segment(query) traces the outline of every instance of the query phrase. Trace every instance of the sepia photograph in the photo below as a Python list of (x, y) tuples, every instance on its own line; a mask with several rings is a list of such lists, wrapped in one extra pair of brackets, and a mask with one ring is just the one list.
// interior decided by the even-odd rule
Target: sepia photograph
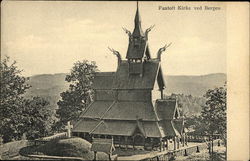
[[(231, 107), (233, 101), (229, 101), (227, 91), (238, 94), (233, 98), (246, 97), (233, 90), (238, 88), (230, 81), (236, 78), (231, 69), (238, 63), (242, 65), (241, 70), (235, 72), (249, 77), (247, 70), (242, 62), (249, 54), (244, 57), (237, 56), (241, 61), (231, 61), (232, 57), (229, 38), (230, 22), (229, 16), (232, 6), (225, 2), (183, 2), (151, 1), (1, 1), (1, 27), (0, 122), (0, 160), (134, 160), (141, 161), (206, 160), (223, 161), (233, 159), (250, 158), (245, 155), (231, 157), (233, 151), (228, 149), (230, 143), (232, 138), (232, 116), (238, 117), (230, 108), (237, 109), (247, 115), (248, 104), (242, 105), (242, 101), (238, 100), (239, 105)], [(242, 16), (242, 22), (232, 24), (246, 26)], [(247, 143), (247, 139), (241, 137), (240, 141)], [(247, 40), (241, 39), (240, 43), (247, 44)], [(243, 81), (242, 88), (249, 90)], [(241, 119), (249, 119), (245, 115), (241, 115)], [(243, 5), (238, 4), (238, 8), (245, 9)], [(237, 77), (242, 82), (246, 77)], [(249, 137), (249, 133), (244, 132), (244, 137)], [(245, 95), (248, 91), (240, 91)]]

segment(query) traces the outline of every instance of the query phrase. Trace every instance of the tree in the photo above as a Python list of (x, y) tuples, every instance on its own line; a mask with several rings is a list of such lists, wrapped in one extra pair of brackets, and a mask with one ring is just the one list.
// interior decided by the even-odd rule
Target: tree
[(226, 105), (227, 107), (226, 100), (227, 92), (226, 85), (223, 87), (221, 87), (213, 89), (209, 89), (204, 96), (206, 99), (205, 105), (203, 107), (202, 105), (202, 110), (200, 115), (193, 115), (186, 119), (185, 125), (190, 128), (194, 129), (195, 130), (192, 134), (199, 135), (206, 135), (210, 136), (212, 143), (212, 155), (213, 153), (213, 136), (216, 135), (220, 135), (225, 143), (226, 145)]
[(90, 62), (86, 60), (84, 60), (81, 62), (79, 61), (75, 63), (72, 69), (70, 74), (66, 76), (65, 81), (66, 81), (70, 83), (69, 88), (67, 91), (63, 92), (60, 94), (62, 99), (57, 102), (59, 108), (56, 113), (59, 120), (55, 126), (55, 128), (59, 129), (63, 127), (67, 122), (68, 121), (77, 119), (82, 111), (88, 106), (91, 101), (93, 97), (93, 91), (92, 87), (94, 75), (94, 73), (98, 71), (97, 67), (95, 63), (96, 62)]
[(28, 139), (34, 139), (42, 137), (47, 136), (51, 133), (51, 129), (52, 125), (54, 122), (55, 118), (53, 117), (54, 115), (54, 111), (50, 105), (48, 101), (47, 101), (43, 98), (38, 97), (34, 97), (31, 99), (24, 99), (23, 101), (22, 108), (22, 112), (19, 116), (19, 124), (21, 125), (20, 132), (21, 134), (26, 133)]
[(36, 97), (30, 99), (26, 99), (22, 96), (30, 86), (26, 82), (28, 78), (21, 76), (21, 70), (18, 69), (15, 60), (12, 64), (7, 56), (1, 63), (0, 67), (1, 71), (0, 80), (1, 84), (0, 101), (0, 119), (1, 117), (0, 126), (0, 134), (3, 138), (4, 142), (8, 142), (12, 140), (17, 140), (21, 139), (22, 135), (25, 133), (28, 139), (32, 139), (47, 135), (50, 131), (50, 127), (53, 120), (53, 112), (50, 107), (48, 102), (42, 98)]
[(22, 104), (22, 96), (30, 86), (26, 83), (27, 78), (26, 78), (20, 75), (22, 71), (18, 69), (16, 65), (16, 61), (12, 62), (10, 62), (10, 58), (6, 57), (1, 61), (0, 68), (1, 73), (0, 76), (0, 90), (1, 88), (0, 97), (0, 116), (1, 120), (0, 125), (0, 135), (2, 135), (4, 140), (4, 142), (9, 141), (14, 138), (18, 138), (17, 119), (16, 120), (17, 113), (18, 113), (22, 112), (18, 105)]
[[(225, 143), (226, 143), (226, 108), (227, 104), (226, 100), (227, 94), (226, 86), (223, 87), (221, 87), (210, 90), (208, 90), (204, 96), (206, 99), (206, 103), (202, 110), (201, 114), (202, 122), (207, 126), (204, 126), (204, 132), (211, 136), (213, 140), (213, 135), (218, 134), (222, 137)], [(213, 141), (212, 143), (212, 148), (213, 146)], [(213, 152), (213, 147), (212, 149), (212, 154)]]

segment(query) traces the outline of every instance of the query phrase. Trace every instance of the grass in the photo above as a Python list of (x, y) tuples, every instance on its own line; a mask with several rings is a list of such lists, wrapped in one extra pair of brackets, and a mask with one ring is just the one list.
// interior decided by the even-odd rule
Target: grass
[[(31, 154), (35, 154), (55, 156), (70, 157), (81, 157), (87, 160), (93, 160), (94, 156), (94, 152), (90, 151), (91, 145), (89, 142), (81, 138), (73, 137), (75, 138), (72, 138), (56, 140), (51, 141), (43, 145), (37, 146), (38, 147), (32, 146), (21, 149), (20, 153), (24, 155)], [(97, 159), (102, 160), (108, 160), (108, 155), (104, 153), (98, 152), (97, 155)]]

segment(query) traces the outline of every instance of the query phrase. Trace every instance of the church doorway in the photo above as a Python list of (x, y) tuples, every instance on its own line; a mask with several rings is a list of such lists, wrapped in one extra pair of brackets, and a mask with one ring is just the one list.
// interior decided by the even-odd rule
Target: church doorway
[(143, 135), (138, 133), (139, 134), (135, 134), (134, 137), (134, 145), (137, 146), (144, 146), (144, 143), (145, 139)]

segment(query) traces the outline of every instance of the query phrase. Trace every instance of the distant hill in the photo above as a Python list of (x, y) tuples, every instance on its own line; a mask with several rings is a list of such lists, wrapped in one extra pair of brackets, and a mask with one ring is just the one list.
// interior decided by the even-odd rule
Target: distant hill
[(212, 74), (197, 76), (163, 76), (165, 77), (166, 85), (166, 93), (169, 94), (173, 93), (178, 94), (182, 94), (196, 96), (203, 96), (209, 88), (210, 89), (214, 89), (212, 88), (223, 86), (227, 79), (226, 78), (226, 74), (222, 73), (214, 73), (216, 74)]
[[(212, 74), (200, 76), (165, 76), (166, 85), (167, 87), (165, 93), (170, 95), (171, 93), (189, 95), (196, 96), (203, 96), (207, 90), (215, 87), (222, 86), (226, 80), (226, 74), (219, 73), (217, 74)], [(60, 98), (60, 93), (68, 89), (69, 84), (65, 81), (65, 76), (66, 78), (67, 73), (60, 73), (58, 74), (46, 74), (31, 76), (29, 81), (28, 82), (32, 87), (29, 89), (25, 95), (26, 97), (37, 96), (43, 97), (50, 101), (51, 105), (55, 108), (57, 108), (57, 104), (56, 104)]]
[(68, 84), (65, 80), (67, 73), (60, 73), (58, 74), (45, 74), (32, 76), (30, 77), (28, 82), (27, 83), (31, 85), (31, 88), (28, 90), (27, 91), (25, 95), (26, 97), (39, 96), (47, 99), (54, 108), (57, 108), (57, 103), (60, 98), (60, 93), (68, 89), (69, 82)]

